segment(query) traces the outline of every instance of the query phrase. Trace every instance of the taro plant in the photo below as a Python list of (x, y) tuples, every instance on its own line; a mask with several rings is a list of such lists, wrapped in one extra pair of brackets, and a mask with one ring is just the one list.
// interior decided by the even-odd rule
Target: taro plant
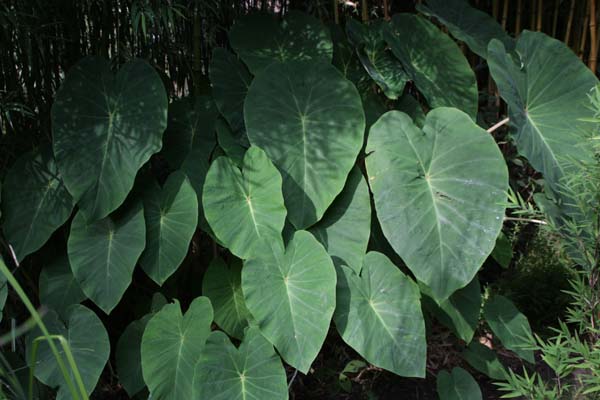
[[(145, 61), (136, 58), (113, 69), (109, 60), (94, 56), (82, 59), (68, 71), (52, 105), (52, 141), (21, 157), (7, 173), (2, 186), (2, 230), (16, 262), (35, 256), (57, 230), (66, 233), (50, 239), (64, 246), (64, 253), (46, 261), (39, 278), (39, 301), (49, 309), (43, 319), (50, 334), (63, 338), (78, 369), (85, 396), (93, 391), (112, 351), (102, 320), (128, 301), (136, 301), (134, 285), (147, 285), (154, 294), (151, 308), (129, 322), (112, 346), (118, 380), (130, 396), (149, 392), (153, 399), (288, 399), (288, 375), (309, 374), (331, 328), (369, 364), (401, 376), (425, 378), (427, 357), (426, 318), (434, 317), (461, 339), (465, 363), (496, 380), (507, 376), (494, 351), (474, 339), (482, 318), (496, 340), (527, 363), (534, 363), (532, 332), (527, 319), (508, 299), (498, 294), (483, 296), (477, 273), (496, 247), (506, 218), (510, 171), (493, 136), (477, 123), (478, 89), (474, 71), (454, 39), (460, 39), (487, 62), (509, 113), (512, 143), (543, 176), (557, 207), (569, 208), (569, 196), (560, 196), (559, 182), (570, 170), (565, 160), (573, 156), (594, 157), (581, 146), (594, 128), (586, 96), (598, 80), (565, 45), (540, 33), (524, 32), (515, 42), (493, 19), (463, 4), (461, 19), (441, 1), (430, 1), (419, 10), (447, 26), (449, 35), (422, 14), (402, 14), (366, 24), (348, 20), (345, 32), (336, 26), (329, 29), (317, 18), (291, 10), (280, 18), (264, 13), (247, 14), (235, 21), (229, 32), (230, 49), (215, 49), (209, 69), (212, 93), (169, 101), (158, 73)], [(36, 378), (66, 399), (73, 383), (62, 375), (47, 343), (34, 330), (26, 338), (27, 361)], [(188, 255), (197, 251), (200, 242), (209, 243), (214, 259), (194, 284), (199, 295), (174, 297), (168, 285), (189, 266)], [(438, 390), (442, 399), (482, 397), (476, 381), (464, 368), (438, 374)], [(37, 358), (30, 357), (37, 344)]]

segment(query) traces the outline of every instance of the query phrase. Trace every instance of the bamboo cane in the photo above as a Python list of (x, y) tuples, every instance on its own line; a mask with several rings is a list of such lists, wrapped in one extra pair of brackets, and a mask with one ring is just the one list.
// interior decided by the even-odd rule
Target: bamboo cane
[(571, 0), (567, 24), (564, 41), (567, 46), (569, 45), (569, 41), (573, 22), (575, 5), (575, 0)]
[(589, 10), (590, 16), (590, 22), (589, 26), (590, 32), (590, 44), (589, 63), (588, 65), (594, 74), (596, 74), (597, 64), (598, 38), (597, 40), (597, 25), (596, 4), (595, 0), (590, 0), (589, 2), (590, 6)]
[(536, 24), (536, 14), (537, 16), (536, 9), (537, 2), (536, 0), (532, 0), (531, 3), (532, 9), (531, 7), (530, 14), (530, 18), (529, 27), (531, 30), (535, 30)]
[(338, 4), (338, 0), (332, 0), (332, 3), (334, 15), (334, 20), (336, 25), (339, 25), (339, 15)]
[(552, 33), (552, 37), (556, 37), (557, 31), (558, 14), (559, 12), (560, 0), (555, 0), (554, 12), (553, 13)]
[(389, 9), (388, 0), (383, 0), (384, 15), (384, 19), (386, 20), (390, 20)]
[(539, 0), (537, 11), (537, 23), (536, 30), (539, 32), (543, 31), (542, 30), (542, 26), (543, 6), (543, 0)]
[(502, 26), (503, 30), (506, 30), (507, 21), (508, 13), (508, 9), (509, 1), (511, 0), (504, 0), (502, 18)]
[(587, 42), (588, 21), (590, 17), (590, 0), (587, 0), (586, 3), (585, 15), (581, 29), (581, 32), (578, 55), (581, 60), (583, 60), (585, 54), (585, 50)]
[(367, 0), (363, 0), (361, 1), (362, 7), (362, 21), (364, 22), (368, 22), (369, 18), (368, 11), (368, 7)]

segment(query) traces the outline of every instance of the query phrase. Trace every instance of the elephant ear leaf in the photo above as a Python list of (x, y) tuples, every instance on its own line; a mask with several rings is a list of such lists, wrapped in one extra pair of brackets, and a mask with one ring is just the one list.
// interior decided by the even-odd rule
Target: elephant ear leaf
[(73, 207), (73, 201), (62, 180), (50, 148), (45, 146), (39, 151), (25, 154), (17, 160), (7, 173), (3, 187), (2, 203), (3, 223), (2, 227), (7, 239), (12, 247), (18, 260), (22, 261), (24, 257), (39, 249), (50, 237), (55, 230), (65, 223), (71, 214)]
[(239, 399), (284, 400), (288, 399), (288, 391), (285, 370), (271, 343), (264, 338), (257, 327), (251, 327), (246, 330), (245, 338), (237, 350), (225, 334), (219, 331), (212, 332), (207, 340), (201, 359), (196, 369), (194, 378), (195, 398), (220, 400)]
[(246, 304), (262, 333), (276, 348), (286, 362), (304, 373), (308, 372), (322, 345), (328, 332), (335, 305), (336, 273), (331, 259), (321, 244), (307, 231), (296, 231), (285, 249), (281, 237), (267, 239), (263, 242), (261, 251), (255, 253), (256, 257), (246, 261), (242, 270), (242, 288)]
[(157, 284), (162, 285), (177, 269), (185, 257), (188, 251), (189, 244), (196, 229), (198, 217), (198, 211), (197, 196), (184, 172), (177, 171), (170, 175), (162, 188), (155, 184), (144, 195), (144, 211), (147, 241), (145, 249), (140, 258), (139, 262), (143, 269)]
[(366, 71), (382, 90), (389, 99), (396, 99), (402, 95), (405, 85), (409, 79), (400, 62), (387, 48), (383, 35), (384, 26), (388, 23), (384, 21), (374, 21), (367, 25), (360, 23), (354, 19), (349, 19), (346, 28), (348, 32), (348, 37), (355, 47), (359, 59)]
[(240, 258), (246, 259), (252, 256), (256, 246), (265, 237), (280, 236), (285, 222), (286, 214), (282, 192), (282, 179), (280, 173), (261, 149), (253, 146), (245, 153), (241, 170), (229, 157), (218, 157), (211, 165), (204, 184), (202, 202), (206, 218), (216, 237), (234, 254)]
[(146, 244), (146, 235), (142, 203), (131, 203), (116, 213), (97, 221), (88, 223), (80, 211), (76, 215), (72, 222), (68, 243), (68, 256), (72, 271), (83, 292), (107, 314), (117, 305), (131, 282), (134, 268)]
[(437, 378), (437, 390), (441, 400), (482, 400), (482, 396), (480, 388), (474, 378), (465, 370), (459, 367), (454, 367), (450, 374), (446, 371), (439, 371)]
[(91, 56), (83, 59), (72, 67), (57, 94), (52, 108), (53, 146), (58, 168), (68, 190), (74, 198), (86, 220), (93, 221), (103, 218), (122, 204), (133, 186), (137, 171), (152, 155), (160, 150), (162, 136), (167, 124), (167, 96), (160, 77), (148, 63), (140, 59), (136, 59), (122, 66), (116, 75), (111, 71), (109, 62), (101, 57)]
[(440, 302), (473, 280), (476, 273), (492, 250), (503, 223), (508, 177), (506, 163), (493, 138), (461, 111), (449, 108), (438, 108), (428, 113), (424, 127), (420, 130), (406, 114), (396, 111), (387, 112), (371, 127), (367, 148), (366, 165), (378, 219), (385, 236), (393, 248), (419, 280), (430, 288), (435, 299)]
[(487, 58), (487, 47), (490, 41), (494, 39), (500, 40), (507, 48), (512, 49), (515, 45), (514, 39), (509, 36), (496, 19), (492, 17), (488, 14), (471, 6), (467, 0), (427, 0), (425, 4), (417, 4), (417, 10), (426, 15), (435, 17), (443, 24), (447, 27), (451, 34), (457, 39), (466, 43), (471, 50), (482, 58)]
[(183, 316), (178, 302), (167, 304), (148, 321), (142, 337), (141, 349), (142, 371), (144, 380), (153, 398), (172, 400), (185, 400), (193, 398), (193, 385), (194, 370), (204, 348), (205, 343), (210, 333), (210, 328), (213, 318), (213, 311), (209, 299), (205, 297), (197, 297)]
[[(102, 323), (95, 313), (84, 306), (76, 304), (70, 307), (63, 321), (52, 309), (44, 317), (44, 321), (51, 335), (61, 335), (66, 340), (83, 382), (86, 391), (89, 395), (95, 387), (109, 357), (110, 349), (109, 337)], [(53, 354), (46, 341), (42, 339), (39, 343), (35, 357), (29, 359), (29, 364), (33, 369), (36, 377), (45, 384), (51, 387), (59, 387), (57, 400), (66, 400), (71, 398), (69, 389)], [(33, 346), (36, 339), (44, 336), (38, 327), (29, 334), (27, 355), (33, 356)], [(72, 382), (75, 379), (71, 375)]]
[(329, 32), (319, 20), (307, 14), (296, 11), (288, 11), (284, 20), (280, 22), (272, 16), (265, 13), (253, 13), (245, 15), (235, 22), (229, 33), (229, 37), (232, 48), (245, 63), (252, 74), (256, 75), (273, 62), (284, 62), (292, 60), (321, 60), (328, 63), (332, 61), (333, 46)]
[(216, 258), (210, 263), (209, 267), (204, 275), (202, 285), (202, 293), (211, 299), (213, 306), (215, 323), (229, 335), (239, 339), (243, 338), (244, 329), (248, 326), (248, 321), (252, 318), (245, 304), (241, 284), (241, 273), (242, 265), (241, 261), (236, 259), (228, 265), (220, 258)]
[(346, 267), (338, 267), (337, 304), (334, 318), (337, 329), (345, 342), (371, 363), (402, 376), (415, 377), (425, 377), (426, 355), (425, 324), (421, 310), (419, 287), (412, 280), (401, 272), (384, 254), (370, 251), (365, 257), (359, 274)]
[(565, 44), (539, 32), (523, 31), (516, 44), (516, 55), (509, 54), (503, 43), (495, 39), (488, 46), (488, 62), (491, 73), (502, 97), (508, 105), (511, 124), (516, 128), (515, 140), (519, 153), (526, 157), (534, 168), (542, 173), (552, 188), (560, 190), (561, 179), (570, 165), (574, 165), (572, 160), (593, 162), (593, 152), (585, 139), (591, 136), (598, 124), (593, 121), (594, 111), (589, 105), (588, 93), (598, 84), (598, 80), (594, 75)]
[(322, 62), (301, 62), (273, 63), (254, 79), (246, 98), (244, 110), (248, 137), (252, 145), (260, 147), (280, 170), (283, 178), (283, 192), (290, 222), (298, 229), (308, 228), (319, 220), (341, 190), (363, 144), (365, 118), (360, 96), (352, 83), (348, 81), (330, 64)]
[(535, 346), (530, 325), (526, 316), (520, 312), (510, 300), (503, 296), (499, 295), (495, 295), (485, 303), (483, 310), (483, 314), (486, 321), (494, 333), (505, 347), (510, 350), (515, 352), (521, 358), (531, 363), (535, 362), (534, 356), (531, 348)]
[(393, 53), (401, 62), (408, 75), (432, 108), (441, 107), (455, 107), (465, 112), (474, 119), (477, 113), (478, 103), (478, 93), (475, 75), (459, 47), (451, 38), (426, 19), (416, 14), (395, 14), (390, 24), (384, 32), (384, 36)]
[(39, 291), (40, 303), (57, 312), (59, 315), (64, 316), (71, 305), (77, 304), (86, 299), (86, 298), (72, 272), (67, 255), (58, 258), (42, 269), (39, 278)]

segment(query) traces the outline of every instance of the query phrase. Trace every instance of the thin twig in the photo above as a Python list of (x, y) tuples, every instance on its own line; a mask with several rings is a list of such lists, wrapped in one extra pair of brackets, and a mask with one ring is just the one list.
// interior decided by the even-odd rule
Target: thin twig
[(500, 121), (491, 127), (487, 129), (487, 132), (490, 133), (494, 132), (496, 130), (509, 122), (509, 118), (508, 117)]
[(293, 383), (298, 373), (298, 371), (296, 368), (290, 380), (290, 381), (288, 385), (288, 391), (290, 390)]
[(547, 222), (542, 220), (537, 219), (533, 219), (514, 217), (505, 217), (504, 220), (507, 221), (529, 222), (532, 223), (542, 225), (547, 225)]

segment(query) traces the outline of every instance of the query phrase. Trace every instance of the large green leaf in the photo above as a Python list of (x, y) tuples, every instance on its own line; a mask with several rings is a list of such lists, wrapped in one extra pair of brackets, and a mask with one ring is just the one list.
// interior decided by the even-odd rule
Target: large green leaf
[(215, 129), (217, 134), (217, 138), (219, 146), (228, 157), (232, 159), (236, 165), (241, 166), (243, 165), (243, 161), (244, 155), (247, 149), (241, 145), (239, 140), (237, 140), (228, 124), (223, 119), (217, 120)]
[(194, 371), (210, 332), (210, 328), (213, 318), (213, 312), (209, 299), (205, 297), (197, 297), (183, 316), (178, 302), (166, 305), (149, 320), (143, 334), (141, 348), (142, 370), (144, 379), (149, 389), (153, 399), (160, 400), (170, 399), (177, 400), (192, 400)]
[[(82, 305), (72, 305), (69, 309), (65, 319), (61, 320), (53, 310), (48, 311), (44, 317), (44, 321), (51, 335), (62, 335), (67, 341), (87, 393), (90, 394), (95, 387), (108, 359), (110, 351), (110, 345), (107, 333), (102, 323), (95, 313)], [(71, 398), (70, 392), (54, 356), (46, 341), (41, 341), (38, 348), (36, 360), (29, 359), (29, 365), (32, 366), (35, 360), (35, 376), (42, 382), (51, 387), (59, 387), (57, 400), (66, 400)], [(37, 327), (29, 334), (27, 350), (28, 357), (32, 357), (32, 343), (35, 338), (42, 336), (41, 331)], [(64, 361), (65, 357), (62, 347), (55, 341)], [(74, 381), (72, 374), (70, 379)]]
[(365, 69), (370, 76), (383, 91), (386, 96), (391, 99), (396, 99), (402, 94), (405, 85), (409, 78), (397, 58), (387, 50), (387, 46), (383, 36), (383, 27), (388, 23), (382, 20), (371, 22), (369, 25), (360, 23), (354, 19), (348, 19), (346, 27), (350, 41), (354, 44), (359, 59)]
[(371, 214), (370, 198), (368, 186), (359, 168), (355, 166), (350, 173), (345, 187), (328, 209), (323, 218), (309, 230), (326, 249), (331, 257), (335, 266), (346, 265), (358, 273), (362, 265), (362, 260), (366, 252), (370, 234)]
[(68, 241), (68, 253), (72, 271), (85, 295), (93, 301), (104, 311), (108, 313), (117, 305), (131, 281), (134, 268), (145, 246), (145, 226), (142, 205), (137, 203), (110, 216), (95, 222), (88, 223), (80, 211), (73, 220)]
[(71, 270), (68, 257), (65, 255), (58, 258), (48, 265), (42, 268), (39, 278), (39, 293), (40, 303), (55, 311), (62, 316), (66, 315), (67, 309), (73, 304), (77, 304), (86, 299), (85, 295), (82, 291)]
[(547, 181), (556, 189), (561, 178), (572, 159), (580, 161), (591, 161), (593, 154), (586, 139), (592, 134), (598, 124), (584, 120), (594, 117), (594, 111), (589, 105), (588, 93), (599, 81), (593, 74), (564, 43), (540, 33), (525, 31), (520, 36), (516, 46), (516, 55), (507, 54), (505, 46), (496, 39), (491, 42), (488, 49), (488, 61), (490, 70), (502, 97), (508, 104), (511, 123), (516, 129), (515, 139), (519, 153), (526, 157), (534, 168), (542, 173)]
[[(204, 184), (209, 167), (209, 161), (215, 147), (214, 141), (207, 141), (206, 137), (202, 135), (196, 135), (194, 139), (191, 150), (185, 159), (182, 164), (181, 169), (187, 176), (197, 195), (198, 211), (198, 225), (202, 230), (206, 231), (210, 230), (206, 221), (202, 204), (202, 196)], [(213, 131), (210, 135), (214, 135)]]
[(194, 97), (188, 97), (176, 100), (169, 105), (168, 123), (163, 140), (163, 147), (161, 151), (172, 169), (176, 169), (180, 168), (186, 158), (192, 151), (194, 147), (201, 147), (204, 156), (208, 158), (216, 143), (214, 127), (215, 122), (218, 116), (218, 111), (213, 100), (210, 96), (198, 96)]
[(422, 292), (426, 295), (423, 302), (427, 309), (430, 310), (441, 323), (447, 327), (453, 330), (458, 337), (467, 343), (471, 342), (478, 325), (481, 308), (481, 289), (477, 276), (465, 287), (458, 290), (447, 299), (438, 304), (434, 300), (429, 297), (430, 293), (428, 287), (421, 287)]
[(395, 14), (388, 29), (384, 29), (384, 36), (393, 53), (402, 63), (411, 80), (413, 80), (432, 108), (447, 106), (457, 108), (467, 113), (474, 119), (477, 113), (478, 103), (478, 95), (476, 78), (461, 50), (453, 40), (424, 18), (413, 14)]
[(160, 150), (162, 135), (167, 123), (167, 97), (160, 77), (147, 62), (137, 59), (122, 66), (115, 76), (110, 69), (110, 62), (100, 57), (91, 56), (85, 58), (72, 67), (56, 96), (52, 109), (52, 121), (55, 158), (65, 184), (87, 220), (94, 221), (106, 216), (122, 204), (133, 185), (137, 171), (153, 154)]
[(242, 339), (244, 335), (244, 329), (248, 326), (248, 322), (251, 316), (245, 304), (241, 284), (241, 271), (242, 265), (241, 261), (236, 259), (228, 265), (220, 258), (216, 258), (210, 264), (204, 275), (202, 285), (202, 294), (210, 298), (214, 309), (214, 317), (215, 323), (229, 335), (238, 339)]
[(502, 155), (492, 137), (477, 125), (464, 113), (452, 108), (440, 108), (429, 112), (422, 130), (417, 128), (406, 114), (396, 111), (391, 111), (383, 115), (371, 129), (369, 135), (366, 164), (378, 218), (384, 234), (392, 246), (419, 280), (431, 288), (433, 297), (439, 302), (449, 297), (453, 292), (469, 283), (492, 250), (503, 223), (505, 195), (508, 183), (507, 168)]
[(263, 13), (255, 13), (246, 15), (238, 19), (234, 24), (229, 33), (230, 42), (232, 47), (248, 67), (251, 73), (255, 75), (275, 61), (282, 62), (292, 60), (322, 60), (326, 62), (331, 62), (333, 52), (333, 48), (329, 32), (319, 20), (307, 14), (296, 11), (289, 11), (281, 23), (271, 15)]
[(425, 377), (426, 348), (425, 325), (421, 309), (419, 287), (398, 269), (385, 255), (375, 252), (370, 252), (365, 256), (360, 275), (346, 267), (338, 267), (337, 305), (334, 317), (336, 326), (344, 341), (368, 361), (373, 364), (402, 376), (417, 377)]
[(4, 181), (2, 198), (3, 230), (19, 261), (29, 254), (39, 249), (50, 237), (55, 230), (65, 223), (70, 215), (73, 208), (73, 201), (60, 176), (50, 148), (45, 147), (34, 153), (28, 153), (19, 158), (9, 170)]
[(147, 315), (140, 319), (132, 321), (125, 329), (119, 338), (116, 349), (115, 356), (116, 367), (120, 382), (129, 396), (132, 397), (139, 392), (146, 386), (142, 374), (141, 351), (141, 343), (143, 334), (147, 323), (152, 315)]
[(276, 348), (286, 362), (304, 373), (308, 372), (325, 339), (335, 307), (335, 291), (336, 279), (335, 270), (331, 259), (320, 243), (307, 231), (297, 231), (284, 249), (282, 240), (278, 238), (265, 239), (262, 251), (256, 253), (256, 257), (246, 261), (242, 270), (242, 288), (247, 306), (263, 334)]
[(474, 378), (465, 370), (459, 367), (454, 367), (450, 374), (446, 371), (439, 371), (437, 378), (437, 390), (441, 400), (482, 400), (482, 396), (480, 388)]
[(441, 23), (445, 25), (453, 36), (457, 39), (466, 43), (469, 48), (475, 53), (484, 58), (487, 58), (487, 46), (492, 39), (499, 39), (505, 46), (510, 48), (514, 47), (514, 41), (501, 26), (496, 19), (492, 17), (488, 14), (469, 5), (468, 0), (427, 0), (426, 5), (418, 4), (416, 9), (425, 14), (437, 18)]
[(190, 241), (196, 229), (198, 216), (198, 207), (196, 194), (185, 174), (178, 171), (169, 176), (162, 189), (156, 184), (145, 193), (144, 200), (144, 214), (146, 226), (146, 247), (140, 258), (139, 263), (146, 273), (157, 283), (161, 285), (175, 272), (187, 254)]
[(224, 157), (217, 158), (211, 165), (204, 184), (202, 201), (207, 221), (218, 239), (234, 254), (243, 259), (250, 257), (264, 236), (280, 236), (285, 222), (286, 214), (282, 192), (282, 179), (277, 169), (262, 150), (253, 146), (245, 154), (241, 171), (230, 158)]
[(494, 351), (482, 344), (476, 341), (472, 341), (469, 345), (463, 352), (462, 355), (465, 360), (470, 366), (495, 380), (505, 380), (506, 378), (505, 369), (499, 360)]
[(273, 63), (254, 79), (245, 101), (245, 113), (247, 132), (251, 143), (262, 148), (283, 174), (283, 191), (290, 220), (297, 229), (308, 227), (318, 221), (343, 187), (347, 176), (354, 163), (362, 145), (365, 121), (360, 97), (354, 85), (342, 77), (332, 64), (314, 61), (310, 62)]
[(528, 349), (535, 345), (529, 323), (527, 317), (520, 312), (509, 299), (500, 295), (494, 295), (485, 304), (483, 310), (483, 314), (486, 321), (494, 333), (506, 348), (515, 352), (518, 356), (531, 363), (535, 363), (533, 351)]
[(213, 51), (209, 71), (212, 88), (212, 93), (217, 107), (234, 131), (238, 131), (244, 128), (243, 107), (243, 103), (252, 79), (252, 77), (246, 68), (238, 59), (235, 55), (222, 48), (215, 48)]
[[(359, 89), (362, 89), (369, 84), (369, 77), (359, 60), (353, 45), (350, 44), (343, 29), (338, 25), (334, 24), (330, 26), (330, 31), (333, 43), (333, 56), (332, 63), (342, 74), (347, 79), (354, 83)], [(361, 90), (362, 95), (363, 90)]]
[(288, 400), (288, 391), (285, 370), (278, 355), (274, 351), (272, 344), (267, 341), (256, 327), (251, 327), (246, 330), (245, 338), (237, 350), (225, 334), (219, 331), (212, 332), (206, 343), (201, 360), (196, 369), (194, 384), (196, 399), (226, 400), (235, 399), (280, 400)]

